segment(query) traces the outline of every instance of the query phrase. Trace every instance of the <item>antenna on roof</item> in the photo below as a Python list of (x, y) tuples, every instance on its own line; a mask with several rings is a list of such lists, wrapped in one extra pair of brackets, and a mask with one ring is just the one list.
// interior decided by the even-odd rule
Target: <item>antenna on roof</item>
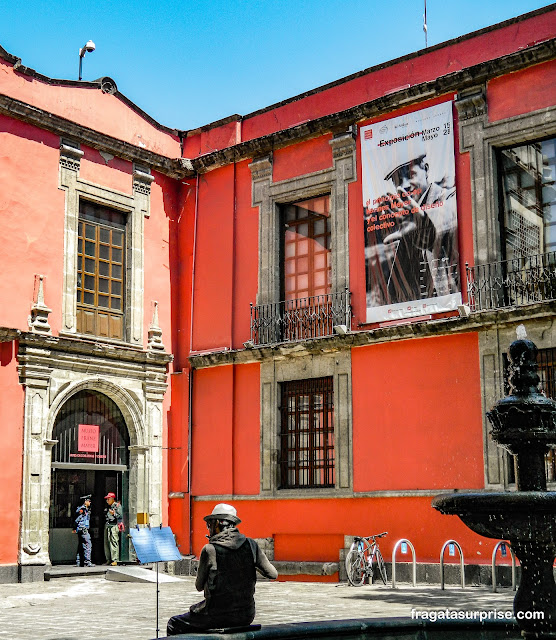
[(427, 35), (427, 15), (426, 0), (424, 0), (424, 4), (423, 25), (423, 29), (425, 36), (425, 48), (429, 47), (428, 46)]

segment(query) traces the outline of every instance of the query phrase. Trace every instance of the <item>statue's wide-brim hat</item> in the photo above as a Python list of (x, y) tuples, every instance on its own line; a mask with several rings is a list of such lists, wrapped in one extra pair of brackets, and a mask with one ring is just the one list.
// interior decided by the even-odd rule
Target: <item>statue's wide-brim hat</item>
[(234, 524), (238, 524), (242, 521), (237, 517), (237, 513), (236, 509), (232, 506), (224, 503), (220, 503), (215, 506), (212, 513), (204, 517), (204, 521), (208, 522), (212, 520), (226, 520)]

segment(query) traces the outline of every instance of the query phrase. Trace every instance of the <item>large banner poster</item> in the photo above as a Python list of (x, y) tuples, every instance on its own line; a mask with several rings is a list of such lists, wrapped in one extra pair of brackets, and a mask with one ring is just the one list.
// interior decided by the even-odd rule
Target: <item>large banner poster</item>
[(361, 128), (365, 245), (367, 322), (380, 322), (422, 316), (456, 309), (461, 302), (458, 249), (452, 102), (448, 102)]

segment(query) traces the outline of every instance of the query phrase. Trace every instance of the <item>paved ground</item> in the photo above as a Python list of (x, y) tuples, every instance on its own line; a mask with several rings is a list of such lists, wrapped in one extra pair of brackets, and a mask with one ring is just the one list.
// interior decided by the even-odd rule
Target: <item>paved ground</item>
[[(150, 640), (156, 637), (156, 584), (107, 581), (103, 576), (93, 575), (85, 577), (59, 578), (47, 582), (19, 584), (0, 584), (0, 640)], [(345, 584), (258, 582), (256, 595), (257, 615), (255, 622), (263, 624), (372, 617), (411, 617), (411, 609), (430, 610), (456, 609), (468, 611), (511, 610), (514, 593), (506, 588), (495, 594), (485, 588), (471, 587), (464, 589), (452, 587), (442, 592), (438, 586), (415, 587), (401, 584), (399, 589), (377, 586), (350, 587)], [(194, 587), (194, 577), (184, 577), (178, 582), (160, 584), (160, 637), (165, 636), (166, 621), (170, 616), (185, 611), (189, 605), (202, 599)]]

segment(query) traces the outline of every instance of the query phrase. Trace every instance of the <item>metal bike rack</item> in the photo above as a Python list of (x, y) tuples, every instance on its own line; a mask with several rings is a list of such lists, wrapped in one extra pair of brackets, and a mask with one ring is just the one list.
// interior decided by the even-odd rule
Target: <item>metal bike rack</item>
[(451, 544), (455, 545), (459, 552), (460, 558), (461, 580), (461, 587), (465, 589), (464, 563), (463, 553), (462, 549), (458, 542), (454, 540), (449, 540), (444, 543), (441, 551), (440, 558), (440, 572), (441, 588), (443, 591), (445, 587), (444, 580), (444, 552), (447, 546)]
[(516, 565), (515, 556), (512, 548), (509, 542), (503, 541), (499, 541), (494, 548), (492, 556), (492, 580), (493, 592), (496, 593), (497, 591), (496, 568), (496, 555), (498, 550), (502, 545), (506, 545), (510, 550), (511, 559), (512, 563), (511, 567), (512, 575), (512, 590), (516, 591)]
[(412, 568), (413, 586), (416, 586), (416, 557), (415, 550), (411, 542), (407, 539), (401, 539), (397, 541), (393, 549), (392, 556), (392, 588), (396, 588), (396, 553), (401, 544), (406, 543), (409, 547), (411, 551), (412, 555)]

